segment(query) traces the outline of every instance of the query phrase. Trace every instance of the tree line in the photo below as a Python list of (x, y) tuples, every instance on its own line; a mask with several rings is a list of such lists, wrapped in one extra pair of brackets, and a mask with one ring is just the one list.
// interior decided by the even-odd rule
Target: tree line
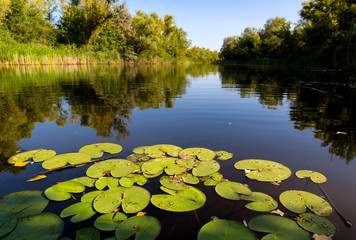
[(253, 62), (297, 64), (319, 66), (346, 67), (354, 68), (356, 64), (356, 0), (312, 0), (302, 3), (302, 8), (299, 13), (301, 18), (296, 25), (292, 28), (292, 23), (284, 18), (277, 17), (267, 20), (263, 28), (259, 29), (247, 27), (240, 36), (225, 37), (220, 53), (220, 58), (226, 61)]
[(135, 16), (130, 15), (125, 3), (120, 3), (116, 0), (0, 0), (0, 62), (5, 63), (59, 63), (64, 62), (71, 63), (118, 61), (133, 62), (170, 62), (174, 61), (181, 62), (193, 61), (198, 62), (212, 62), (218, 60), (218, 52), (203, 48), (191, 46), (191, 42), (187, 37), (187, 33), (176, 25), (172, 15), (166, 15), (162, 18), (155, 13), (148, 14), (142, 11), (137, 11)]

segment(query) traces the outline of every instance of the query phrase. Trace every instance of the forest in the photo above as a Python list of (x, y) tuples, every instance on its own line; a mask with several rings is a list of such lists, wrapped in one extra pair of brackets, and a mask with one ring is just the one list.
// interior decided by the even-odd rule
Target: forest
[(212, 62), (218, 60), (218, 52), (203, 48), (192, 46), (186, 32), (177, 26), (172, 15), (166, 15), (162, 18), (155, 13), (148, 14), (142, 11), (137, 11), (135, 17), (130, 14), (125, 4), (116, 0), (0, 0), (0, 64), (73, 64), (130, 62), (153, 63), (178, 62)]
[(262, 29), (258, 29), (251, 27), (246, 28), (239, 36), (231, 36), (225, 38), (221, 49), (220, 56), (222, 60), (227, 61), (284, 64), (294, 64), (310, 66), (322, 66), (346, 68), (354, 69), (356, 62), (356, 28), (355, 24), (356, 0), (310, 0), (302, 3), (302, 8), (299, 13), (301, 18), (298, 23), (294, 24), (284, 18), (278, 17), (272, 18), (267, 21)]

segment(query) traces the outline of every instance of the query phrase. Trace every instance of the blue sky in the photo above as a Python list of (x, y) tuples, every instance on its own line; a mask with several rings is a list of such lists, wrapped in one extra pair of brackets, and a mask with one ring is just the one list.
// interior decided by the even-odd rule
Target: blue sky
[(279, 17), (283, 17), (295, 24), (300, 19), (299, 12), (302, 7), (301, 3), (307, 0), (214, 0), (126, 0), (129, 10), (133, 16), (137, 10), (141, 10), (147, 13), (155, 12), (161, 17), (169, 13), (174, 16), (176, 25), (188, 33), (188, 39), (192, 40), (192, 45), (208, 48), (212, 50), (220, 50), (224, 38), (228, 36), (240, 35), (246, 27), (250, 27), (261, 28), (269, 18)]

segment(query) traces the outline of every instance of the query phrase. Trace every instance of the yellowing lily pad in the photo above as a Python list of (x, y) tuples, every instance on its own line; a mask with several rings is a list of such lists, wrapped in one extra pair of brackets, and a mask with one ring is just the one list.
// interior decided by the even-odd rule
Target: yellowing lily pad
[(102, 157), (104, 152), (111, 153), (109, 154), (114, 154), (118, 153), (122, 151), (122, 147), (120, 145), (112, 143), (95, 143), (97, 144), (93, 144), (87, 145), (83, 147), (78, 151), (81, 153), (85, 153), (89, 155), (93, 158), (97, 158)]
[(307, 231), (321, 235), (325, 235), (327, 236), (332, 235), (336, 233), (336, 226), (331, 222), (325, 218), (319, 216), (311, 213), (303, 213), (302, 215), (301, 213), (297, 219), (297, 224)]
[(212, 221), (204, 225), (200, 230), (198, 234), (198, 240), (256, 240), (254, 233), (242, 224), (235, 221), (219, 219), (219, 220)]
[(327, 201), (320, 197), (312, 193), (307, 192), (303, 191), (291, 190), (290, 191), (286, 191), (281, 194), (279, 198), (282, 205), (291, 211), (297, 213), (304, 213), (308, 207), (311, 211), (320, 216), (327, 216), (331, 215), (332, 211), (332, 207), (331, 206)]
[(322, 174), (321, 173), (309, 170), (300, 170), (296, 172), (296, 176), (299, 178), (308, 178), (310, 177), (313, 182), (316, 183), (323, 183), (327, 181), (327, 178)]
[(286, 179), (290, 177), (291, 173), (290, 169), (283, 165), (279, 163), (272, 161), (257, 159), (246, 159), (248, 160), (243, 160), (238, 162), (234, 165), (236, 169), (243, 170), (252, 170), (245, 175), (249, 178), (260, 181), (267, 182), (278, 182)]
[(179, 157), (183, 159), (191, 159), (196, 158), (201, 161), (209, 161), (213, 159), (214, 159), (215, 155), (216, 155), (215, 152), (209, 149), (203, 148), (188, 148), (179, 152)]
[(125, 220), (118, 225), (116, 229), (115, 234), (117, 240), (124, 240), (131, 239), (132, 236), (135, 235), (134, 239), (139, 240), (139, 239), (146, 240), (153, 240), (157, 238), (161, 230), (161, 226), (159, 222), (156, 218), (149, 216), (134, 216)]
[(67, 154), (63, 154), (57, 155), (50, 159), (45, 161), (42, 163), (42, 167), (46, 169), (51, 169), (64, 166), (68, 163), (71, 164), (76, 164), (90, 161), (91, 159), (90, 155), (82, 153), (65, 153)]
[(218, 162), (214, 160), (209, 160), (211, 161), (199, 162), (198, 164), (194, 169), (193, 167), (192, 174), (195, 176), (199, 177), (206, 176), (210, 175), (219, 171), (220, 167), (219, 163)]
[(92, 207), (92, 206), (91, 202), (78, 202), (66, 208), (61, 212), (60, 217), (63, 218), (74, 215), (71, 219), (71, 222), (75, 223), (83, 221), (88, 219), (95, 215), (95, 213), (96, 213)]
[(278, 207), (278, 203), (270, 196), (264, 193), (258, 192), (252, 192), (251, 195), (245, 196), (247, 195), (241, 195), (241, 200), (252, 201), (252, 202), (245, 205), (245, 207), (251, 210), (262, 212), (269, 212), (277, 208)]
[(94, 222), (94, 226), (98, 229), (102, 231), (114, 231), (121, 221), (123, 221), (127, 219), (127, 216), (124, 214), (120, 212), (115, 212), (117, 213), (111, 213), (105, 214), (97, 218)]
[(60, 183), (48, 188), (44, 191), (44, 193), (48, 199), (55, 201), (62, 201), (70, 199), (72, 195), (69, 193), (79, 193), (84, 192), (85, 188), (81, 183), (72, 181), (69, 181)]
[(56, 154), (56, 152), (52, 150), (43, 149), (39, 149), (37, 150), (33, 150), (19, 153), (13, 156), (8, 159), (8, 163), (13, 164), (17, 163), (18, 162), (23, 162), (30, 159), (34, 159), (32, 160), (36, 162), (41, 162), (49, 159), (55, 156)]
[(215, 192), (216, 190), (217, 194), (224, 198), (231, 200), (239, 200), (241, 199), (241, 195), (251, 195), (251, 190), (246, 186), (236, 182), (226, 181), (228, 182), (222, 182), (218, 183), (215, 187)]
[(99, 178), (104, 176), (108, 173), (109, 173), (114, 177), (118, 177), (116, 178), (122, 177), (128, 175), (135, 169), (134, 165), (135, 164), (130, 161), (125, 159), (110, 159), (112, 160), (108, 160), (97, 163), (89, 167), (86, 172), (87, 176), (94, 178)]

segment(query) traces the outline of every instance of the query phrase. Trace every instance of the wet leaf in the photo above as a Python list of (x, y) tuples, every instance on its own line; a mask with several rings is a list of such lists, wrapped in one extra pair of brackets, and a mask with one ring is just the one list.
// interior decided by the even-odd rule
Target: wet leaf
[(117, 240), (126, 240), (131, 238), (131, 236), (135, 235), (135, 239), (154, 240), (159, 234), (161, 230), (161, 226), (159, 222), (156, 218), (149, 216), (134, 216), (120, 223), (116, 229), (115, 234)]
[(166, 168), (168, 164), (175, 164), (176, 158), (156, 158), (143, 163), (141, 167), (142, 170), (144, 174), (153, 175), (159, 174), (159, 175), (163, 172), (164, 168)]
[(241, 195), (241, 200), (249, 201), (253, 201), (252, 202), (245, 205), (245, 207), (251, 210), (262, 212), (268, 212), (277, 208), (278, 207), (278, 203), (270, 196), (264, 193), (258, 192), (252, 192), (251, 195)]
[(92, 203), (95, 198), (104, 191), (98, 190), (96, 191), (94, 191), (87, 193), (81, 197), (81, 202), (88, 202)]
[(311, 180), (315, 183), (323, 183), (327, 181), (327, 178), (322, 174), (318, 172), (307, 170), (300, 170), (296, 172), (296, 176), (299, 178), (311, 178)]
[(162, 176), (160, 179), (160, 183), (165, 187), (174, 190), (183, 190), (187, 188), (187, 186), (183, 181), (183, 179), (181, 182), (175, 181), (171, 177), (167, 176)]
[(43, 179), (47, 177), (46, 175), (39, 175), (37, 176), (27, 180), (27, 182), (31, 182), (36, 181)]
[(118, 186), (119, 184), (119, 180), (117, 178), (109, 177), (102, 177), (104, 178), (100, 178), (95, 182), (95, 186), (98, 190), (102, 190), (106, 187), (108, 187), (110, 189)]
[(215, 186), (223, 180), (223, 175), (217, 172), (215, 173), (214, 173), (210, 175), (205, 177), (203, 181), (204, 181), (204, 185), (207, 186)]
[(55, 156), (56, 154), (56, 152), (52, 150), (43, 149), (39, 149), (37, 150), (33, 150), (19, 153), (13, 156), (8, 159), (8, 163), (13, 164), (20, 162), (23, 162), (30, 159), (34, 159), (32, 160), (36, 162), (41, 162), (49, 159)]
[(233, 156), (233, 154), (225, 151), (217, 151), (215, 152), (218, 160), (227, 160), (232, 158)]
[(116, 212), (118, 213), (111, 213), (105, 214), (97, 218), (94, 222), (94, 226), (98, 229), (102, 231), (114, 231), (120, 222), (126, 220), (127, 218), (128, 217), (124, 214), (120, 212)]
[(198, 177), (196, 177), (189, 173), (183, 173), (175, 176), (178, 177), (176, 178), (183, 180), (184, 183), (193, 184), (198, 184), (200, 181)]
[(66, 208), (61, 212), (60, 217), (63, 218), (74, 215), (71, 219), (70, 221), (74, 223), (80, 222), (88, 219), (95, 215), (95, 213), (96, 213), (92, 207), (92, 206), (91, 202), (78, 202)]
[(147, 178), (144, 176), (140, 174), (129, 174), (128, 176), (124, 177), (121, 178), (119, 182), (120, 182), (120, 185), (126, 187), (130, 187), (134, 185), (134, 183), (136, 183), (140, 186), (142, 186), (146, 184), (147, 182)]
[(73, 181), (78, 182), (80, 183), (86, 187), (93, 187), (96, 180), (97, 179), (94, 179), (89, 177), (83, 176), (85, 177), (81, 177), (70, 180)]
[(206, 176), (210, 175), (219, 171), (220, 167), (219, 163), (214, 160), (209, 160), (211, 161), (202, 162), (194, 168), (193, 167), (192, 174), (195, 176), (199, 177)]
[(60, 183), (59, 183), (45, 190), (44, 193), (48, 199), (55, 201), (62, 201), (67, 200), (71, 198), (71, 194), (69, 193), (79, 193), (84, 192), (85, 188), (81, 183), (73, 181), (68, 181)]
[(79, 153), (85, 153), (91, 156), (91, 158), (97, 158), (102, 157), (104, 152), (111, 153), (109, 154), (114, 154), (118, 153), (122, 151), (122, 147), (120, 145), (112, 143), (95, 143), (97, 144), (92, 144), (84, 146), (79, 150)]
[(166, 155), (166, 154), (173, 157), (178, 157), (178, 153), (183, 149), (179, 147), (174, 145), (164, 144), (157, 144), (159, 145), (155, 145), (144, 148), (144, 154), (152, 158), (159, 158)]
[(110, 171), (111, 175), (118, 178), (121, 177), (128, 175), (134, 170), (134, 163), (128, 160), (124, 159), (110, 159), (112, 160), (108, 160), (97, 163), (89, 167), (86, 172), (87, 176), (91, 177), (92, 178), (98, 178), (102, 177), (106, 175), (105, 173), (106, 171)]
[(204, 148), (188, 148), (179, 152), (179, 157), (183, 159), (191, 159), (196, 158), (201, 161), (209, 161), (213, 159), (214, 159), (215, 155), (216, 155), (214, 151)]
[(128, 156), (127, 155), (126, 159), (131, 161), (134, 162), (146, 161), (150, 159), (151, 158), (143, 154), (132, 154)]
[(297, 218), (297, 224), (306, 230), (310, 232), (315, 233), (321, 235), (326, 235), (328, 236), (336, 233), (336, 226), (331, 222), (325, 218), (319, 216), (311, 213), (304, 213), (299, 215), (299, 218)]
[(100, 240), (100, 234), (96, 229), (92, 228), (82, 228), (76, 232), (76, 235), (75, 240)]
[(50, 159), (45, 161), (42, 163), (42, 167), (46, 169), (51, 169), (64, 166), (68, 163), (71, 164), (75, 164), (79, 163), (86, 162), (90, 161), (91, 159), (90, 155), (82, 153), (65, 153), (67, 154), (63, 154), (57, 155)]
[(247, 187), (239, 183), (235, 182), (228, 181), (226, 182), (221, 182), (215, 186), (215, 190), (217, 193), (219, 195), (224, 198), (231, 200), (241, 200), (241, 195), (251, 195), (251, 190)]
[(219, 219), (219, 220), (212, 221), (204, 225), (200, 230), (198, 234), (198, 240), (256, 240), (254, 233), (242, 224), (235, 221)]
[(12, 231), (15, 227), (17, 223), (17, 218), (15, 214), (9, 211), (4, 210), (0, 210), (0, 237), (1, 237), (7, 234)]

